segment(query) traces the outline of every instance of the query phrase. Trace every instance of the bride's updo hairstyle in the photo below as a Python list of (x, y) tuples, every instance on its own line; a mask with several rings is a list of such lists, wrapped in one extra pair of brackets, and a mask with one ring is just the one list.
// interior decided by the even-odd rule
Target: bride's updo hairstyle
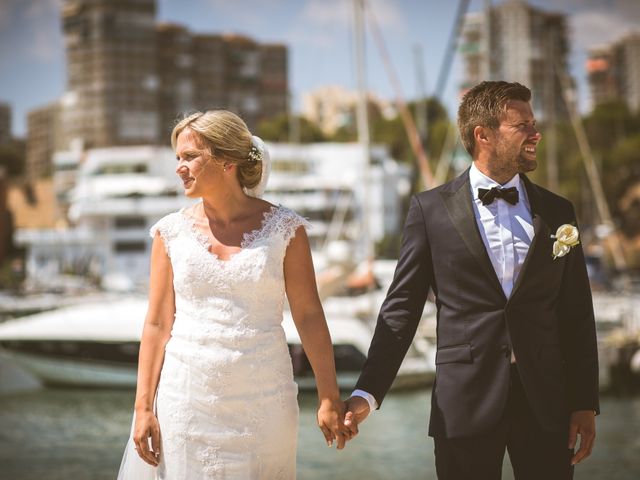
[(209, 110), (211, 111), (193, 113), (182, 120), (174, 127), (171, 137), (171, 143), (174, 150), (176, 149), (177, 138), (183, 130), (188, 129), (199, 134), (203, 148), (208, 151), (219, 165), (225, 163), (237, 165), (237, 177), (241, 186), (246, 189), (252, 189), (260, 183), (262, 172), (262, 164), (260, 151), (253, 144), (252, 135), (245, 123), (238, 115), (226, 110)]

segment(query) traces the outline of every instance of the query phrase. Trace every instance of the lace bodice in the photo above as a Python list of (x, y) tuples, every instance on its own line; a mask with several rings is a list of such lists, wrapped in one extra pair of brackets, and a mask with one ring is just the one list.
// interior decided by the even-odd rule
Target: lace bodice
[(159, 232), (171, 261), (173, 271), (176, 300), (176, 310), (196, 308), (201, 313), (200, 308), (213, 302), (216, 297), (228, 298), (232, 295), (243, 302), (260, 303), (263, 309), (270, 306), (281, 312), (284, 293), (283, 262), (286, 249), (297, 228), (302, 225), (308, 227), (309, 223), (290, 209), (280, 206), (273, 206), (264, 214), (261, 227), (244, 234), (240, 251), (231, 255), (229, 259), (224, 260), (209, 251), (210, 244), (206, 236), (199, 232), (194, 225), (194, 220), (183, 210), (165, 216), (150, 229), (151, 237)]

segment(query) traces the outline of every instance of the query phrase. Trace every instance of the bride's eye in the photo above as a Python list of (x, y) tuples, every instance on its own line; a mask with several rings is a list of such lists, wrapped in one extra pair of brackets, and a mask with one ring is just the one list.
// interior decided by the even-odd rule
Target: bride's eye
[[(194, 156), (191, 154), (184, 154), (182, 158), (184, 161), (188, 162), (192, 160), (193, 160)], [(176, 161), (178, 162), (182, 161), (180, 156), (176, 155)]]

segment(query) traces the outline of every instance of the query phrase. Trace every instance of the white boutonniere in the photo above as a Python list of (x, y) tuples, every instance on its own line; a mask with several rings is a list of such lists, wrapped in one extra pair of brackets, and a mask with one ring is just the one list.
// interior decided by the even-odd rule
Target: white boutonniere
[(556, 239), (553, 245), (553, 258), (554, 260), (567, 254), (570, 250), (572, 248), (579, 244), (579, 233), (577, 228), (570, 224), (562, 224), (557, 230), (556, 234), (550, 237)]

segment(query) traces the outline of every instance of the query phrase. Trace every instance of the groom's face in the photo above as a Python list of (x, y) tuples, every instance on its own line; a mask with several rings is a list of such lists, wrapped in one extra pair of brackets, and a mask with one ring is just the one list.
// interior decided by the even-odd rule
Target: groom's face
[(527, 101), (511, 100), (507, 104), (505, 113), (498, 128), (495, 132), (493, 161), (497, 163), (496, 167), (503, 171), (515, 174), (533, 171), (537, 167), (536, 152), (541, 136), (536, 127), (536, 122), (530, 105)]

